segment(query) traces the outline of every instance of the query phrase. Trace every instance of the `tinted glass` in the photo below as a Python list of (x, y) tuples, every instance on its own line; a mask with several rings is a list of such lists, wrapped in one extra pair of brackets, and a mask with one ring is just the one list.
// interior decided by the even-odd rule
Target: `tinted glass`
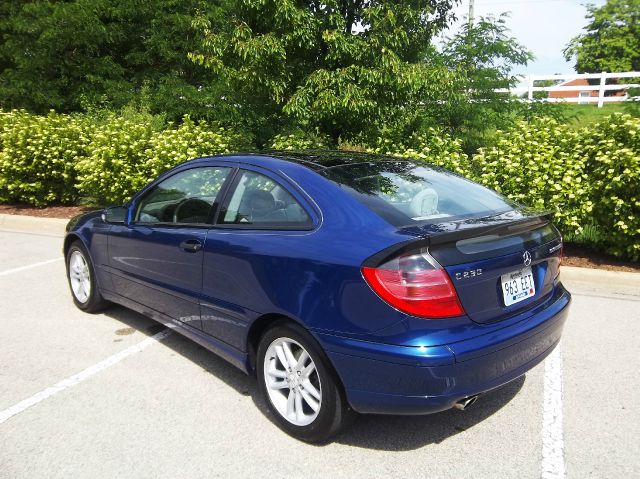
[(229, 224), (271, 226), (275, 227), (279, 225), (288, 226), (307, 226), (311, 224), (311, 219), (303, 208), (288, 191), (268, 177), (258, 173), (249, 171), (244, 171), (241, 176), (224, 212), (222, 223)]
[(141, 223), (159, 223), (196, 224), (207, 223), (213, 205), (225, 179), (229, 175), (230, 168), (216, 167), (202, 167), (183, 171), (174, 175), (155, 186), (140, 203), (135, 220)]
[(404, 161), (385, 161), (354, 164), (325, 169), (323, 173), (331, 180), (343, 185), (368, 207), (394, 225), (404, 225), (423, 222), (433, 223), (438, 221), (472, 217), (480, 217), (512, 210), (516, 205), (495, 192), (447, 171)]

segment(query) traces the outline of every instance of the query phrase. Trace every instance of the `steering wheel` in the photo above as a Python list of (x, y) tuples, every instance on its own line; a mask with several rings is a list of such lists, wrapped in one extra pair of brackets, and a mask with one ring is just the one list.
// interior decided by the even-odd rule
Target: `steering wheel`
[(201, 211), (206, 211), (208, 215), (208, 213), (210, 206), (207, 202), (199, 198), (184, 198), (176, 205), (173, 214), (173, 223), (179, 223), (178, 218), (180, 217), (179, 213), (185, 206), (190, 204), (193, 206), (199, 206)]

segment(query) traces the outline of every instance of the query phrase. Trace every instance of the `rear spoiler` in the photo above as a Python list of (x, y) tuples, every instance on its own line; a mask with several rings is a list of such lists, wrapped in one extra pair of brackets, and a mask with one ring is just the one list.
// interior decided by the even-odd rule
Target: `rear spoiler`
[(485, 217), (438, 223), (404, 227), (397, 230), (401, 233), (413, 236), (414, 238), (394, 245), (370, 257), (364, 262), (362, 266), (375, 267), (398, 255), (420, 248), (425, 248), (454, 242), (473, 237), (497, 234), (516, 234), (549, 224), (553, 218), (553, 213), (536, 211), (528, 209), (518, 209), (496, 215)]
[(547, 212), (530, 215), (522, 216), (515, 218), (508, 213), (501, 215), (465, 221), (455, 223), (448, 223), (453, 227), (441, 232), (436, 232), (431, 236), (429, 236), (429, 245), (434, 245), (456, 241), (476, 236), (481, 236), (493, 234), (515, 234), (545, 225), (551, 222), (554, 214)]

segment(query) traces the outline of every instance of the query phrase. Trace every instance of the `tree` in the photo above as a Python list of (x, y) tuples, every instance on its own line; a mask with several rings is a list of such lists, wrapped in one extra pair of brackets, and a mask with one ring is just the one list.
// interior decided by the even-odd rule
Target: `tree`
[(192, 25), (197, 10), (207, 15), (212, 22), (222, 21), (223, 2), (208, 2), (204, 0), (87, 0), (21, 0), (0, 3), (0, 108), (24, 108), (41, 113), (53, 109), (64, 112), (70, 112), (96, 106), (118, 108), (133, 101), (154, 112), (164, 112), (174, 119), (190, 112), (194, 117), (225, 116), (217, 108), (225, 106), (217, 101), (221, 94), (218, 84), (210, 72), (190, 61), (186, 54), (195, 47), (195, 34)]
[(80, 98), (96, 90), (124, 93), (128, 89), (121, 70), (112, 57), (102, 54), (105, 46), (115, 41), (122, 34), (118, 31), (105, 29), (104, 20), (111, 16), (107, 13), (101, 19), (98, 13), (106, 7), (102, 2), (92, 5), (87, 2), (60, 3), (39, 1), (35, 2), (22, 2), (11, 10), (11, 15), (4, 17), (1, 25), (2, 37), (1, 53), (4, 68), (0, 74), (0, 103), (6, 107), (21, 107), (40, 112), (53, 108), (65, 110), (72, 106), (69, 101), (72, 91), (76, 96), (75, 103), (79, 104)]
[(394, 0), (306, 0), (234, 0), (230, 9), (227, 28), (215, 29), (206, 16), (201, 16), (195, 24), (201, 31), (202, 40), (199, 48), (192, 53), (191, 58), (225, 80), (232, 98), (228, 98), (251, 122), (260, 142), (290, 122), (328, 134), (335, 140), (339, 138), (348, 139), (389, 124), (411, 122), (416, 105), (429, 99), (431, 92), (447, 84), (448, 71), (443, 65), (428, 65), (423, 60), (430, 49), (432, 37), (443, 29), (451, 17), (451, 8), (455, 0), (414, 0), (410, 2)]
[(590, 21), (585, 28), (586, 32), (573, 38), (564, 50), (565, 58), (569, 61), (575, 57), (576, 61), (575, 68), (579, 73), (591, 73), (604, 71), (614, 72), (619, 71), (640, 71), (640, 0), (607, 0), (606, 4), (600, 7), (589, 5), (586, 18)]
[(513, 72), (514, 67), (527, 64), (533, 58), (533, 54), (509, 35), (509, 31), (506, 25), (507, 15), (503, 14), (496, 18), (492, 16), (476, 18), (475, 23), (466, 22), (459, 32), (452, 37), (446, 38), (442, 49), (441, 60), (452, 73), (454, 83), (448, 88), (446, 97), (441, 98), (444, 102), (433, 113), (439, 124), (448, 127), (453, 135), (462, 138), (466, 151), (472, 152), (484, 143), (487, 134), (492, 134), (496, 128), (500, 129), (510, 126), (516, 116), (529, 107), (507, 93), (497, 93), (495, 89), (508, 89), (516, 86), (520, 79)]

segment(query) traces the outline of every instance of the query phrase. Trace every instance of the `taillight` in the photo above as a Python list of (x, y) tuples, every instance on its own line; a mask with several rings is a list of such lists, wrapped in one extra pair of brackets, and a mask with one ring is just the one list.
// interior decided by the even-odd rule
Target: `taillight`
[(400, 256), (376, 267), (362, 267), (362, 275), (371, 288), (385, 301), (395, 308), (405, 313), (424, 318), (443, 318), (463, 315), (464, 311), (451, 281), (447, 273), (425, 249), (420, 251)]

